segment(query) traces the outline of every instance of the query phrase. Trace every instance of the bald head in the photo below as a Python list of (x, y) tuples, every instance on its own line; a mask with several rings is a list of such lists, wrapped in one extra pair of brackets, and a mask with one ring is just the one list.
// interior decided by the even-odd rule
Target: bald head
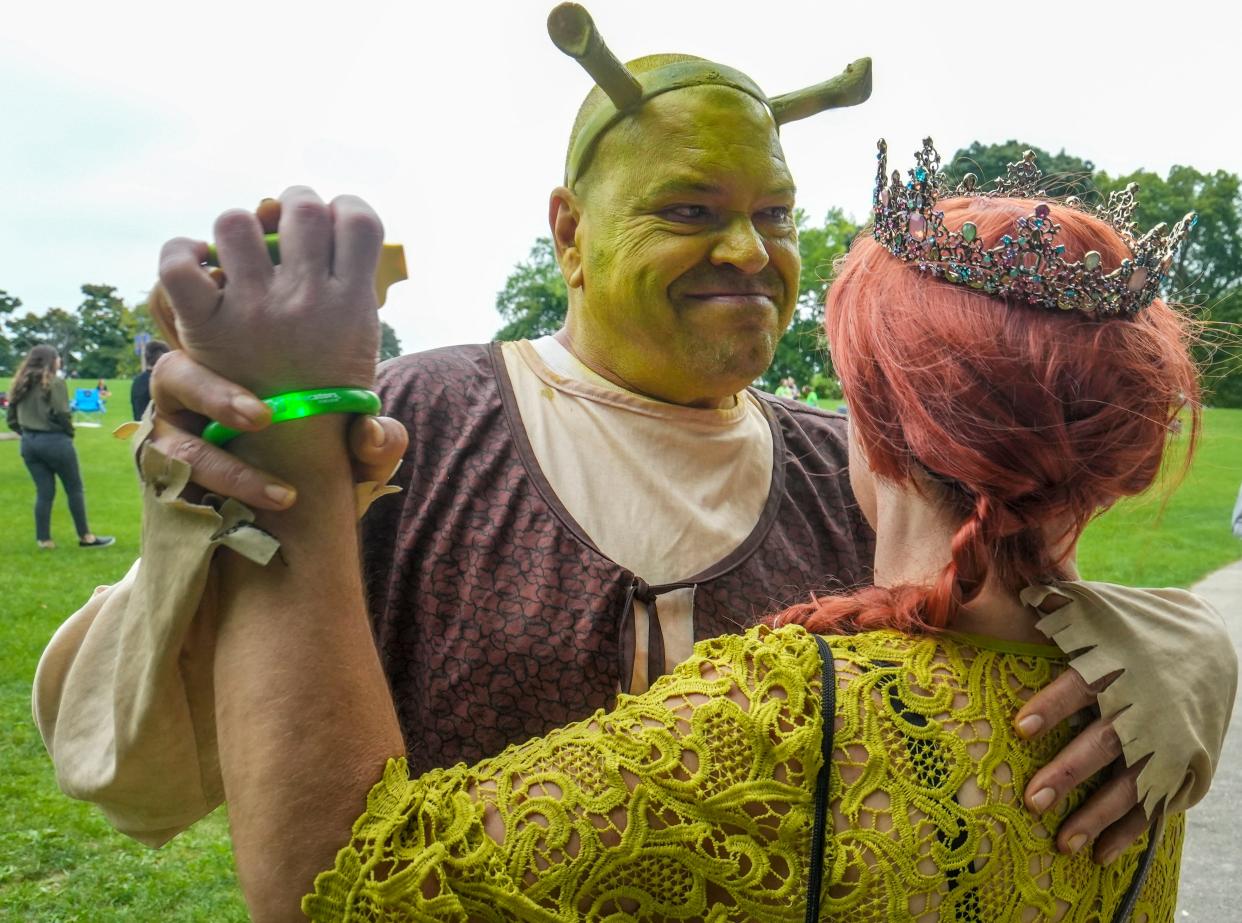
[[(568, 174), (570, 157), (579, 137), (591, 119), (605, 107), (611, 108), (612, 104), (605, 92), (597, 85), (593, 85), (577, 112), (566, 151), (566, 174)], [(700, 57), (686, 54), (667, 53), (648, 55), (626, 62), (626, 67), (631, 73), (638, 75), (674, 63), (707, 60)], [(579, 188), (581, 181), (590, 170), (590, 163), (594, 161), (593, 156), (574, 183), (574, 189)]]

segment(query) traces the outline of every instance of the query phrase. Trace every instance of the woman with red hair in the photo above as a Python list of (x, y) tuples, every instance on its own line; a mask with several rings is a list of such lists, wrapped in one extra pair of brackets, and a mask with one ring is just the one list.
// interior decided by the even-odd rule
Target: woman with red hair
[[(321, 874), (302, 907), (313, 919), (634, 919), (931, 921), (1170, 919), (1175, 904), (1185, 805), (1193, 797), (1147, 747), (1140, 733), (1116, 720), (1146, 813), (1156, 818), (1148, 834), (1130, 848), (1104, 842), (1098, 865), (1080, 836), (1058, 844), (1058, 823), (1092, 794), (1088, 784), (1059, 799), (1051, 786), (1024, 797), (1043, 764), (1075, 735), (1068, 724), (1037, 737), (1019, 732), (1024, 702), (1066, 668), (1066, 650), (1092, 649), (1119, 620), (1196, 605), (1183, 591), (1143, 591), (1077, 581), (1073, 549), (1087, 521), (1119, 499), (1142, 492), (1156, 480), (1178, 416), (1187, 415), (1188, 458), (1199, 430), (1198, 392), (1185, 319), (1157, 297), (1161, 240), (1125, 238), (1095, 211), (1021, 198), (976, 195), (936, 200), (912, 170), (910, 185), (877, 192), (874, 236), (857, 239), (828, 295), (826, 326), (852, 420), (850, 473), (861, 509), (878, 534), (873, 587), (796, 606), (746, 634), (700, 643), (693, 658), (638, 697), (622, 697), (618, 707), (482, 762), (409, 779), (403, 760), (392, 760), (333, 870)], [(1122, 697), (1144, 678), (1123, 676), (1108, 688)], [(909, 211), (888, 208), (888, 193), (908, 198)]]
[[(746, 633), (700, 642), (691, 657), (638, 696), (472, 766), (462, 764), (411, 778), (405, 759), (390, 759), (374, 787), (377, 765), (404, 748), (366, 624), (306, 619), (297, 638), (270, 644), (272, 588), (288, 589), (289, 571), (264, 581), (263, 605), (241, 604), (242, 582), (222, 579), (214, 690), (222, 776), (231, 803), (237, 868), (256, 920), (285, 920), (301, 910), (315, 920), (960, 921), (1169, 919), (1174, 913), (1185, 807), (1204, 793), (1218, 750), (1202, 738), (1189, 766), (1155, 745), (1174, 736), (1153, 708), (1123, 710), (1141, 683), (1194, 704), (1167, 710), (1178, 717), (1231, 699), (1235, 670), (1226, 653), (1169, 684), (1124, 672), (1100, 695), (1100, 710), (1118, 731), (1133, 791), (1049, 779), (1045, 764), (1062, 748), (1091, 740), (1067, 723), (1037, 732), (1024, 705), (1071, 662), (1089, 683), (1114, 671), (1112, 655), (1143, 631), (1157, 648), (1197, 601), (1182, 590), (1151, 591), (1080, 582), (1074, 569), (1074, 544), (1092, 515), (1154, 483), (1179, 414), (1191, 449), (1199, 429), (1198, 395), (1185, 322), (1155, 295), (1186, 225), (1134, 238), (1126, 199), (1100, 211), (1023, 197), (1014, 173), (992, 194), (944, 194), (929, 144), (909, 182), (887, 182), (882, 154), (872, 233), (855, 242), (827, 299), (827, 329), (853, 421), (850, 468), (859, 506), (878, 534), (873, 587), (804, 602)], [(1131, 808), (1135, 791), (1141, 804), (1127, 815), (1145, 834), (1131, 846), (1107, 833), (1092, 850), (1064, 819), (1089, 799), (1116, 820)], [(702, 228), (705, 252), (749, 213), (731, 205)], [(292, 687), (314, 691), (313, 721), (287, 707)], [(346, 837), (341, 820), (368, 792), (365, 812)], [(277, 716), (255, 734), (251, 714), (265, 707)]]

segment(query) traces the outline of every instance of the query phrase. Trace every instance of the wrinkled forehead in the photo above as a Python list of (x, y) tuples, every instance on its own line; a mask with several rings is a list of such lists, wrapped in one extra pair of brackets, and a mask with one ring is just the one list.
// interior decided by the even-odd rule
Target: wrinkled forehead
[(777, 126), (768, 107), (748, 95), (727, 87), (699, 86), (662, 94), (616, 124), (601, 140), (587, 175), (610, 174), (622, 182), (660, 182), (669, 177), (732, 177), (761, 184), (791, 187), (792, 182), (781, 146)]

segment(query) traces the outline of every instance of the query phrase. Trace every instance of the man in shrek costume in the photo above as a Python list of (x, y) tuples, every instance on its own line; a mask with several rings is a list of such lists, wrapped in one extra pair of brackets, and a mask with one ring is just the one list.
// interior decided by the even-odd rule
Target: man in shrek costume
[[(58, 632), (40, 664), (35, 712), (65, 791), (101, 804), (117, 828), (148, 843), (161, 844), (222, 800), (219, 764), (232, 748), (267, 745), (260, 715), (248, 740), (216, 740), (214, 714), (229, 707), (229, 682), (245, 683), (248, 654), (229, 646), (229, 613), (257, 608), (273, 615), (273, 640), (303, 632), (289, 613), (332, 610), (335, 622), (362, 621), (366, 607), (413, 772), (479, 759), (611, 704), (619, 691), (638, 691), (690, 654), (695, 640), (741, 631), (785, 603), (868, 580), (873, 541), (849, 489), (844, 418), (747, 388), (766, 367), (795, 307), (800, 266), (793, 213), (795, 189), (779, 141), (779, 125), (869, 97), (870, 61), (863, 59), (826, 84), (772, 99), (734, 68), (678, 54), (616, 62), (580, 6), (563, 3), (548, 20), (552, 39), (596, 79), (573, 125), (563, 184), (551, 193), (549, 222), (570, 299), (567, 322), (557, 335), (534, 341), (444, 348), (387, 362), (377, 375), (385, 409), (401, 422), (376, 425), (377, 449), (358, 436), (326, 416), (243, 436), (224, 452), (183, 431), (190, 412), (248, 431), (264, 429), (262, 414), (245, 413), (256, 393), (373, 383), (375, 311), (360, 314), (359, 335), (328, 360), (294, 361), (295, 344), (242, 331), (231, 342), (219, 312), (287, 285), (291, 312), (310, 299), (300, 323), (358, 308), (358, 297), (324, 282), (323, 259), (341, 261), (352, 235), (375, 234), (365, 209), (346, 197), (329, 210), (311, 191), (295, 186), (280, 201), (281, 266), (251, 265), (269, 215), (225, 214), (215, 234), (228, 282), (218, 294), (200, 267), (203, 244), (179, 240), (167, 245), (160, 267), (182, 346), (155, 370), (155, 414), (136, 438), (145, 483), (144, 558), (120, 584), (99, 593)], [(1145, 826), (1131, 766), (1064, 824), (1062, 843), (1080, 834), (1128, 842)], [(354, 506), (327, 486), (349, 475), (345, 446), (376, 468), (410, 441), (393, 483), (402, 493), (377, 503), (363, 519), (360, 550), (352, 543)], [(1098, 721), (1037, 780), (1057, 797), (1122, 752), (1108, 721)], [(1183, 769), (1169, 789), (1205, 790), (1223, 729), (1212, 726), (1163, 743)], [(1022, 711), (1032, 735), (1095, 701), (1072, 669)], [(1185, 631), (1188, 660), (1220, 643), (1222, 628), (1206, 613)], [(1132, 639), (1116, 638), (1116, 663), (1143, 670), (1157, 658)], [(388, 707), (386, 703), (284, 702), (271, 707), (301, 709), (310, 736), (322, 707)], [(329, 632), (318, 664), (292, 659), (298, 670), (349, 669), (333, 659)], [(189, 500), (187, 483), (233, 499), (214, 509)], [(313, 368), (320, 380), (293, 380), (288, 370)], [(296, 768), (300, 742), (279, 740)], [(361, 506), (380, 492), (368, 483)]]

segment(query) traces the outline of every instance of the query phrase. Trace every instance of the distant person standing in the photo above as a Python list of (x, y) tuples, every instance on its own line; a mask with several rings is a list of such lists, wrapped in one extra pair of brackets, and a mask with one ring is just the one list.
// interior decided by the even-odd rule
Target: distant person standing
[(802, 402), (812, 407), (819, 408), (819, 397), (816, 391), (809, 385), (804, 385), (801, 390), (801, 396)]
[(91, 532), (87, 522), (83, 485), (72, 439), (74, 433), (65, 380), (56, 375), (60, 365), (58, 353), (52, 346), (40, 345), (34, 347), (20, 365), (13, 382), (6, 417), (9, 428), (21, 435), (21, 455), (36, 485), (35, 521), (37, 542), (42, 549), (56, 548), (50, 533), (51, 512), (55, 494), (55, 480), (59, 477), (67, 495), (70, 509), (82, 547), (104, 547), (116, 541), (112, 536), (98, 536)]
[(157, 340), (149, 340), (144, 347), (144, 369), (133, 380), (131, 391), (131, 402), (134, 420), (140, 419), (150, 401), (150, 380), (151, 372), (156, 362), (161, 356), (170, 351), (170, 347), (164, 342)]
[(1232, 529), (1235, 536), (1242, 539), (1242, 490), (1241, 488), (1233, 511), (1232, 522)]

